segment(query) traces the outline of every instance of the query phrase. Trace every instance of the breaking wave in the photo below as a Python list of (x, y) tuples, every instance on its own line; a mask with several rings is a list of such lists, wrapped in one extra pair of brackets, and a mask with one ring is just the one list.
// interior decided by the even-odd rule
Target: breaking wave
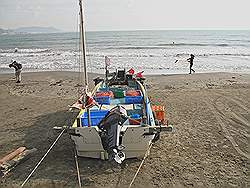
[[(157, 57), (183, 57), (191, 55), (188, 53), (178, 53), (178, 51), (161, 51), (160, 53), (156, 51), (138, 51), (130, 52), (132, 51), (127, 51), (111, 50), (113, 51), (107, 53), (103, 52), (101, 52), (91, 51), (87, 52), (87, 56), (93, 58), (103, 58), (107, 55), (111, 58), (136, 58)], [(67, 50), (45, 49), (18, 49), (18, 52), (14, 52), (13, 49), (0, 49), (0, 57), (13, 57), (11, 58), (20, 57), (47, 57), (51, 56), (70, 57), (74, 57), (79, 56), (79, 52), (76, 50)], [(196, 57), (222, 56), (248, 57), (250, 57), (250, 53), (244, 52), (246, 53), (215, 53), (217, 52), (211, 53), (202, 53), (200, 52), (195, 54)], [(123, 48), (119, 48), (122, 49), (152, 49), (152, 47), (125, 47)]]
[(168, 43), (160, 43), (162, 44), (157, 44), (157, 46), (218, 46), (225, 47), (230, 45), (227, 44), (212, 44), (198, 43), (170, 43), (172, 44)]
[(38, 53), (51, 52), (51, 49), (46, 49), (48, 48), (43, 49), (37, 48), (31, 49), (33, 48), (23, 49), (18, 49), (17, 47), (17, 52), (15, 52), (15, 49), (0, 49), (0, 53)]
[(246, 45), (242, 44), (235, 44), (233, 45), (221, 43), (221, 44), (205, 44), (199, 43), (174, 43), (176, 44), (168, 43), (160, 43), (162, 44), (158, 44), (150, 46), (122, 46), (114, 47), (116, 46), (110, 47), (111, 46), (104, 48), (107, 49), (120, 49), (124, 50), (137, 49), (154, 49), (169, 48), (173, 48), (177, 46), (180, 47), (191, 47), (189, 46), (196, 47), (194, 46), (201, 47), (225, 47), (236, 46), (240, 46), (244, 47)]
[[(250, 57), (250, 52), (249, 54), (247, 53), (202, 53), (204, 54), (200, 53), (202, 54), (196, 54), (195, 56), (203, 57), (206, 56), (204, 57), (208, 56), (206, 57), (211, 56), (229, 56), (244, 57)], [(174, 56), (178, 57), (191, 55), (187, 53), (179, 53)]]
[[(127, 31), (125, 32), (97, 32), (87, 35), (87, 59), (93, 68), (103, 68), (104, 57), (109, 56), (114, 67), (131, 66), (145, 67), (149, 69), (166, 69), (171, 68), (169, 70), (186, 69), (187, 63), (175, 63), (176, 59), (185, 61), (192, 52), (195, 56), (195, 66), (201, 70), (217, 70), (228, 71), (238, 69), (250, 70), (249, 66), (250, 54), (249, 32), (212, 32), (170, 31), (154, 31), (132, 32)], [(0, 69), (8, 68), (8, 64), (12, 58), (22, 63), (26, 68), (47, 69), (56, 70), (73, 69), (78, 67), (79, 53), (78, 38), (76, 33), (61, 33), (60, 36), (53, 34), (28, 35), (29, 40), (24, 39), (17, 35), (0, 37)], [(239, 34), (233, 37), (229, 34)], [(16, 53), (15, 51), (16, 46), (18, 48)]]

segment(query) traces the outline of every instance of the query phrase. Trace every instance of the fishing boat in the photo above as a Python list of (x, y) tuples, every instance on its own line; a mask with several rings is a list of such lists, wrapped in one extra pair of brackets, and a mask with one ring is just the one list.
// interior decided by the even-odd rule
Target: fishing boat
[[(141, 72), (135, 75), (133, 70), (126, 71), (125, 69), (116, 71), (111, 74), (108, 69), (111, 60), (105, 56), (105, 68), (106, 70), (104, 79), (99, 78), (95, 79), (95, 88), (89, 93), (89, 86), (87, 70), (85, 37), (82, 0), (79, 0), (80, 12), (80, 39), (81, 59), (80, 68), (82, 73), (80, 79), (82, 88), (80, 98), (70, 107), (69, 111), (72, 112), (72, 118), (76, 113), (76, 117), (71, 124), (60, 127), (54, 127), (55, 130), (61, 130), (60, 134), (56, 138), (47, 151), (21, 185), (22, 188), (29, 180), (33, 174), (61, 137), (66, 132), (70, 135), (75, 144), (75, 158), (77, 173), (79, 187), (81, 187), (81, 178), (77, 156), (86, 157), (112, 161), (121, 164), (125, 159), (132, 158), (140, 158), (144, 156), (140, 168), (144, 160), (149, 153), (153, 142), (159, 139), (161, 131), (172, 131), (172, 126), (165, 125), (164, 120), (164, 106), (151, 106), (151, 105), (144, 82), (146, 81)], [(131, 186), (137, 174), (136, 173), (129, 187)]]
[[(134, 158), (143, 157), (152, 142), (157, 140), (161, 131), (166, 130), (171, 130), (172, 127), (164, 125), (160, 125), (158, 120), (163, 120), (161, 119), (156, 119), (149, 100), (142, 78), (133, 77), (133, 75), (127, 74), (125, 70), (118, 70), (117, 72), (113, 73), (111, 77), (106, 76), (107, 79), (99, 81), (89, 96), (93, 96), (94, 104), (90, 107), (81, 110), (71, 128), (71, 137), (75, 143), (78, 156), (105, 159), (109, 159), (117, 153), (122, 159), (117, 161), (127, 158)], [(111, 150), (113, 149), (117, 150), (114, 152)]]
[(95, 158), (105, 160), (113, 160), (119, 163), (128, 158), (139, 158), (149, 154), (149, 148), (152, 142), (156, 141), (159, 137), (161, 131), (171, 131), (173, 127), (164, 124), (164, 115), (159, 116), (159, 108), (152, 109), (145, 85), (145, 78), (137, 75), (123, 69), (109, 73), (108, 66), (111, 60), (105, 56), (105, 67), (106, 71), (103, 79), (95, 79), (95, 88), (89, 93), (89, 85), (87, 72), (86, 51), (83, 17), (83, 12), (82, 1), (79, 0), (80, 10), (80, 36), (81, 40), (82, 64), (81, 66), (83, 75), (83, 90), (79, 99), (71, 108), (81, 109), (73, 123), (67, 130), (75, 144), (77, 155), (83, 157)]

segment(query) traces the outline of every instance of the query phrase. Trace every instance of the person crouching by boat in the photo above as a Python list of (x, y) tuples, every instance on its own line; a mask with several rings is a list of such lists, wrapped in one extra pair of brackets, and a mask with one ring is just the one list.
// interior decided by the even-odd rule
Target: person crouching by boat
[(15, 73), (16, 83), (20, 83), (21, 82), (21, 78), (22, 64), (21, 63), (17, 63), (17, 62), (12, 60), (12, 62), (13, 63), (9, 64), (10, 69), (11, 68), (13, 67), (15, 69)]
[(196, 57), (192, 54), (190, 55), (191, 57), (186, 60), (190, 63), (190, 70), (189, 74), (191, 74), (193, 70), (194, 74), (195, 73), (194, 69), (192, 69), (194, 57)]

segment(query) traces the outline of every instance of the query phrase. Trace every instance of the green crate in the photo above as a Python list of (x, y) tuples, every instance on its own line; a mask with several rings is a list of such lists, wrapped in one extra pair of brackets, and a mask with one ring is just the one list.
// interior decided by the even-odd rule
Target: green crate
[(111, 88), (110, 90), (113, 92), (114, 96), (114, 98), (124, 98), (124, 93), (123, 89), (119, 88)]

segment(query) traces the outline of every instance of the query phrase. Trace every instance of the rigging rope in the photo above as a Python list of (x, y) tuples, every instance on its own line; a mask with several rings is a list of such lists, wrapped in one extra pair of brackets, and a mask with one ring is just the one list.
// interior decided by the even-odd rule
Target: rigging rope
[[(91, 59), (90, 52), (88, 48), (86, 48), (88, 53), (89, 65), (91, 74), (93, 72)], [(87, 43), (86, 46), (88, 45)]]
[(22, 182), (21, 188), (25, 185), (32, 175), (42, 162), (51, 150), (62, 135), (66, 129), (63, 129), (56, 139), (44, 155), (41, 159), (37, 164), (30, 174), (28, 176), (23, 183)]
[(135, 180), (143, 164), (145, 160), (148, 155), (148, 151), (149, 152), (151, 148), (153, 143), (151, 142), (146, 152), (145, 153), (144, 157), (142, 161), (135, 174), (131, 182), (128, 187), (128, 188), (132, 188), (131, 187)]
[(80, 37), (79, 28), (79, 11), (77, 14), (76, 30), (76, 64), (79, 64), (78, 69), (79, 69), (78, 72), (79, 70), (78, 79), (79, 83), (78, 90), (78, 94), (82, 93), (81, 92), (81, 86), (80, 88), (81, 79), (81, 72), (80, 57), (80, 44), (79, 35)]
[[(79, 34), (79, 26), (78, 24), (79, 20), (78, 22), (79, 16), (79, 12), (77, 16), (76, 32), (76, 49), (78, 53), (77, 57), (76, 55), (76, 59), (77, 65), (79, 62), (79, 75), (78, 80), (79, 78), (79, 84), (81, 81), (81, 72), (80, 57), (80, 43), (78, 32)], [(74, 149), (74, 153), (75, 157), (74, 155), (76, 166), (78, 180), (78, 184), (80, 188), (81, 188), (81, 179), (80, 175), (79, 166), (76, 150), (77, 149)], [(78, 92), (80, 95), (81, 91), (81, 87), (78, 87)]]
[(75, 157), (76, 168), (77, 172), (78, 184), (80, 188), (82, 187), (81, 184), (81, 180), (79, 168), (79, 165), (77, 156), (76, 149), (74, 149)]

